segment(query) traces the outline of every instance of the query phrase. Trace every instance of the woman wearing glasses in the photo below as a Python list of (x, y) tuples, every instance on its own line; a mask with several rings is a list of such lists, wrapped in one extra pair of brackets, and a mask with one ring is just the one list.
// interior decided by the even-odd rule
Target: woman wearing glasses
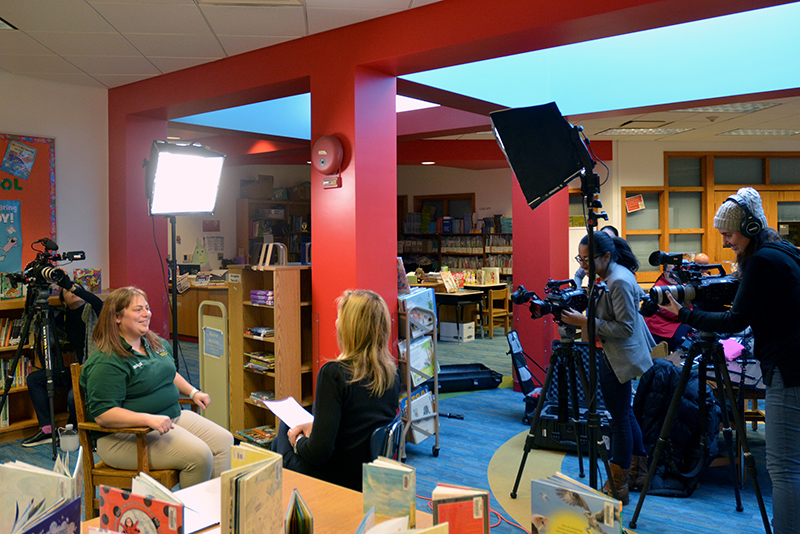
[[(650, 352), (655, 343), (642, 317), (638, 312), (640, 298), (643, 293), (636, 280), (634, 273), (638, 268), (639, 263), (626, 241), (619, 237), (613, 237), (603, 232), (596, 232), (594, 236), (594, 263), (597, 275), (607, 286), (607, 291), (600, 293), (597, 300), (595, 322), (597, 335), (604, 352), (598, 359), (598, 375), (606, 410), (611, 414), (612, 454), (610, 470), (621, 501), (625, 504), (629, 503), (628, 484), (629, 471), (634, 469), (636, 477), (642, 468), (646, 472), (646, 455), (642, 438), (642, 433), (631, 407), (632, 395), (631, 380), (640, 375), (652, 366)], [(584, 329), (587, 325), (588, 318), (575, 310), (562, 311), (562, 322)], [(580, 242), (577, 260), (587, 272), (589, 267), (588, 235)], [(607, 483), (602, 490), (610, 494), (610, 487)]]

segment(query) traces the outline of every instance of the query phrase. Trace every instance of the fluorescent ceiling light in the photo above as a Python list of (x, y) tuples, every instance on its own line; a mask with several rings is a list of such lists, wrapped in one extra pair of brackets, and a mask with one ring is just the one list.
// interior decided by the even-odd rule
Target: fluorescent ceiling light
[(594, 135), (601, 136), (607, 135), (632, 136), (665, 135), (672, 135), (691, 130), (691, 128), (611, 128), (597, 133)]
[(429, 102), (405, 96), (401, 95), (396, 95), (396, 112), (399, 113), (409, 111), (439, 107), (439, 104)]
[(0, 31), (3, 30), (18, 30), (18, 28), (17, 28), (5, 20), (1, 18), (0, 19)]
[(422, 164), (420, 165), (435, 165), (435, 161), (424, 161), (420, 163)]
[(749, 113), (776, 106), (780, 104), (775, 103), (753, 102), (747, 102), (745, 103), (739, 103), (720, 105), (690, 108), (675, 110), (677, 112), (694, 112), (705, 113), (709, 112), (714, 113)]
[(736, 129), (733, 130), (717, 134), (719, 136), (791, 136), (800, 134), (800, 130), (776, 129)]

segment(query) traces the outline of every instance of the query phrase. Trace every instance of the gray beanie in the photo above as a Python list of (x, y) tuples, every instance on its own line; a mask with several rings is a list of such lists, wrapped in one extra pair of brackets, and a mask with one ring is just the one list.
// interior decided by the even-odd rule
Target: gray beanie
[[(720, 207), (716, 213), (713, 224), (715, 229), (741, 231), (741, 224), (745, 217), (744, 210), (734, 201), (726, 200)], [(737, 194), (750, 211), (753, 216), (760, 220), (763, 229), (768, 226), (764, 213), (759, 193), (754, 189), (750, 187), (745, 187), (738, 190)]]

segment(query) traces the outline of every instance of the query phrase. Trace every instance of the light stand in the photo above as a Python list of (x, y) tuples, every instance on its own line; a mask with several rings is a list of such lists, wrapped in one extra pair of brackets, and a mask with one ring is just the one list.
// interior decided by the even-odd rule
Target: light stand
[(185, 143), (171, 143), (157, 140), (152, 143), (150, 159), (143, 162), (146, 169), (146, 189), (149, 206), (150, 215), (163, 215), (169, 218), (171, 231), (171, 249), (172, 257), (168, 262), (172, 281), (171, 294), (173, 355), (176, 367), (179, 368), (177, 285), (178, 280), (176, 215), (212, 215), (214, 212), (225, 155), (211, 150), (199, 144)]

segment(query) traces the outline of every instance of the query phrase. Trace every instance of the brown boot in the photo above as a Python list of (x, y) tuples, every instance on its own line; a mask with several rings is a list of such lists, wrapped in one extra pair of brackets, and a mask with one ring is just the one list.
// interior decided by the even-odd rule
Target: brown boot
[[(617, 491), (619, 500), (626, 506), (629, 502), (629, 490), (628, 485), (629, 469), (623, 469), (618, 465), (613, 463), (609, 463), (610, 471), (610, 476), (613, 480), (616, 491)], [(602, 489), (602, 492), (608, 495), (612, 495), (609, 481), (606, 482)]]
[(633, 456), (632, 459), (629, 474), (628, 486), (630, 490), (639, 491), (644, 487), (648, 473), (648, 460), (647, 456)]

